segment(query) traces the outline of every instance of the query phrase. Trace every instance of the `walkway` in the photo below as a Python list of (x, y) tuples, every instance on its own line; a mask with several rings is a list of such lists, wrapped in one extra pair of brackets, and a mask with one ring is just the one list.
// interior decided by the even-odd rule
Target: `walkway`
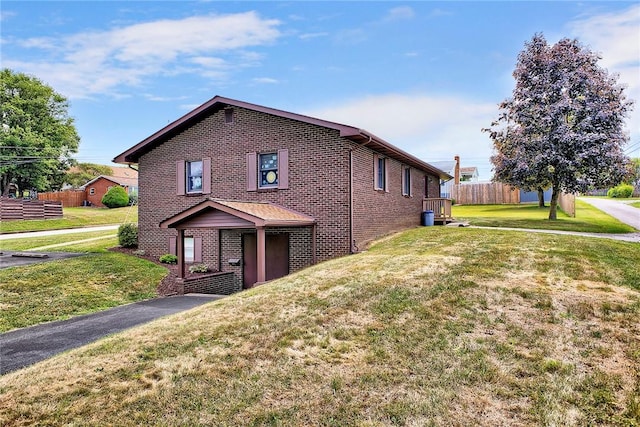
[(4, 374), (46, 359), (59, 353), (75, 348), (83, 346), (106, 336), (156, 319), (168, 315), (188, 310), (223, 297), (219, 295), (212, 295), (192, 294), (188, 295), (153, 299), (125, 305), (95, 313), (76, 317), (66, 320), (41, 324), (31, 327), (11, 331), (0, 335), (0, 374)]
[(98, 226), (77, 228), (66, 229), (40, 231), (30, 232), (10, 233), (0, 234), (0, 240), (5, 240), (21, 238), (32, 237), (39, 237), (75, 233), (85, 233), (101, 231), (116, 230), (118, 229), (119, 225), (106, 225), (102, 226)]
[(580, 197), (580, 200), (590, 204), (622, 222), (631, 226), (640, 231), (640, 209), (630, 206), (623, 201), (601, 198)]

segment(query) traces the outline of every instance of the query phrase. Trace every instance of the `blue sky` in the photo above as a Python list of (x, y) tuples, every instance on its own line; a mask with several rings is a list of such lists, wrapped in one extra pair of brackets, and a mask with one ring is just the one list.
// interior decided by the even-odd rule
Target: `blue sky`
[[(1, 66), (35, 76), (69, 99), (70, 111), (82, 140), (77, 161), (108, 164), (115, 156), (212, 97), (219, 95), (343, 123), (367, 130), (426, 161), (450, 160), (460, 154), (463, 166), (478, 166), (481, 179), (491, 179), (491, 140), (480, 130), (497, 117), (497, 104), (510, 95), (514, 83), (511, 76), (518, 53), (536, 32), (542, 32), (550, 43), (564, 37), (576, 38), (603, 56), (602, 66), (619, 74), (630, 98), (640, 100), (640, 5), (636, 2), (421, 1), (332, 2), (294, 1), (178, 1), (73, 1), (60, 2), (3, 1), (1, 13)], [(626, 152), (640, 157), (640, 104), (627, 121), (631, 140)]]

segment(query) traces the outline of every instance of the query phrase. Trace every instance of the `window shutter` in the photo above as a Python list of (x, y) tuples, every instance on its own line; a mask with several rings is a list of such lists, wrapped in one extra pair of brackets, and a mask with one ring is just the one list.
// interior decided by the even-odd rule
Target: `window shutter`
[(257, 153), (253, 152), (254, 153), (246, 153), (246, 185), (247, 191), (257, 191)]
[(288, 167), (289, 163), (288, 156), (288, 149), (282, 149), (278, 151), (278, 189), (289, 189), (288, 180)]
[(184, 161), (176, 161), (176, 183), (177, 181), (176, 194), (179, 195), (185, 195), (186, 191), (186, 184), (185, 165)]
[(177, 238), (175, 237), (169, 237), (169, 253), (172, 255), (177, 255)]
[(373, 157), (374, 163), (374, 180), (373, 178), (374, 184), (374, 189), (377, 190), (379, 189), (378, 183), (379, 163), (379, 157), (376, 153)]
[(194, 262), (202, 262), (202, 237), (194, 237)]
[(203, 177), (202, 175), (203, 183), (203, 191), (202, 189), (203, 194), (211, 194), (211, 172), (212, 174), (211, 165), (211, 158), (203, 158)]

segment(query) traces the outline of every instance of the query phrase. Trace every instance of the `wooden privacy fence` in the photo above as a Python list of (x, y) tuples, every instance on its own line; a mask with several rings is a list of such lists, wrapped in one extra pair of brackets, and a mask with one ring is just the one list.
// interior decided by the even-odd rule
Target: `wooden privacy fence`
[(63, 211), (61, 202), (29, 199), (0, 198), (0, 220), (4, 221), (15, 220), (55, 219), (63, 217)]
[(520, 192), (517, 188), (498, 182), (492, 182), (490, 183), (470, 183), (453, 185), (451, 189), (451, 198), (458, 204), (520, 204)]
[(66, 190), (62, 191), (41, 193), (38, 194), (38, 199), (40, 200), (57, 201), (61, 202), (63, 207), (78, 207), (83, 206), (86, 199), (85, 191), (81, 190)]

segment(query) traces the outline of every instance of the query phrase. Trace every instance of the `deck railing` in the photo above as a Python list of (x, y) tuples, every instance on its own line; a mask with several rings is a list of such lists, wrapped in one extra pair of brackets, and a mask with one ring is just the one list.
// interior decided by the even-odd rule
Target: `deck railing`
[(427, 211), (430, 210), (434, 212), (434, 222), (441, 222), (445, 223), (453, 221), (452, 212), (452, 200), (447, 198), (425, 198), (422, 203), (423, 211)]

